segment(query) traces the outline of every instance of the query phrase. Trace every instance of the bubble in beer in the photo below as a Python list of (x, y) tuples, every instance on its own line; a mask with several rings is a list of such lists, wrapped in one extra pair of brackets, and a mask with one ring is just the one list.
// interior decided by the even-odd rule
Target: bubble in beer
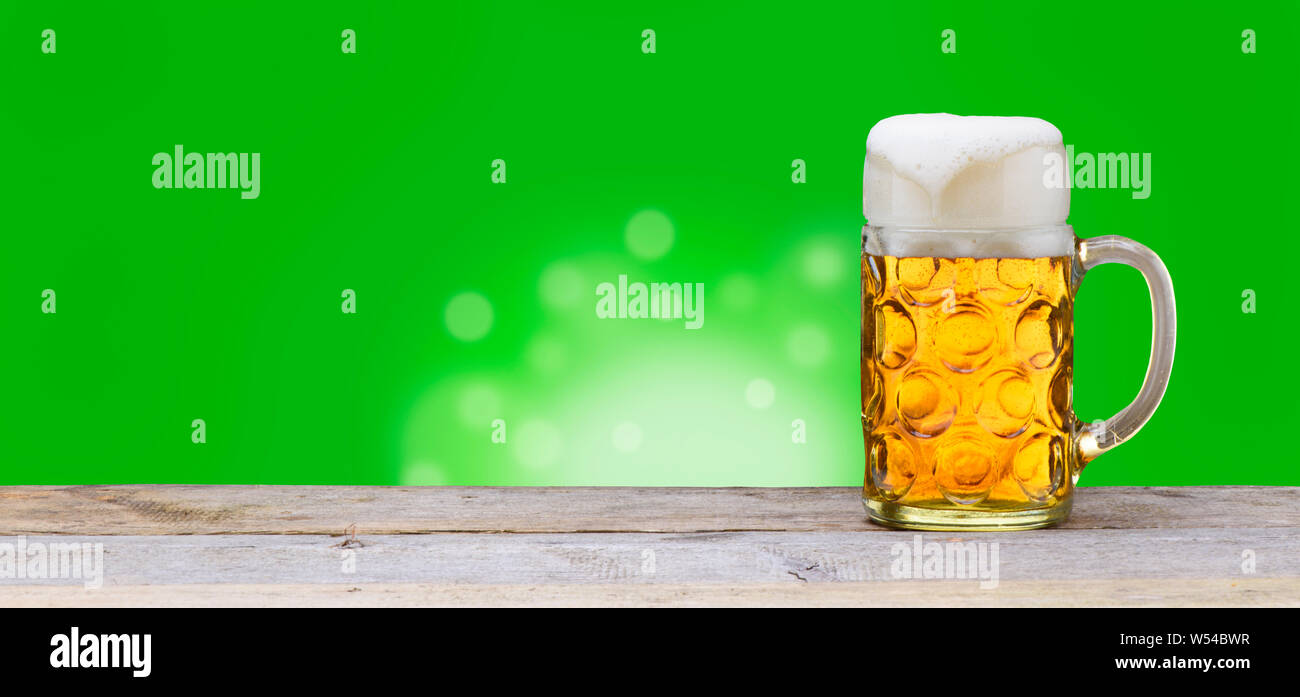
[(625, 229), (625, 239), (628, 250), (636, 257), (648, 261), (658, 259), (668, 252), (673, 245), (675, 234), (674, 227), (670, 219), (662, 212), (650, 208), (639, 212), (630, 219)]
[(1068, 362), (1063, 364), (1053, 378), (1049, 388), (1049, 415), (1053, 425), (1060, 429), (1065, 429), (1071, 419), (1072, 397), (1072, 369)]
[(905, 308), (895, 300), (882, 302), (874, 311), (874, 323), (876, 358), (882, 366), (893, 369), (901, 367), (909, 361), (916, 349), (916, 330), (913, 321)]
[(1013, 476), (1026, 496), (1034, 501), (1045, 502), (1062, 486), (1064, 475), (1065, 449), (1063, 439), (1058, 435), (1042, 432), (1028, 439), (1015, 455), (1013, 463)]
[(935, 342), (938, 353), (945, 366), (956, 372), (969, 373), (983, 366), (992, 355), (997, 336), (996, 328), (983, 309), (976, 304), (963, 304), (956, 307), (955, 311), (944, 318), (938, 328)]
[(881, 261), (876, 255), (865, 255), (862, 264), (862, 291), (863, 295), (874, 294), (879, 293), (883, 288), (883, 275), (880, 267)]
[(1016, 345), (1023, 359), (1035, 368), (1040, 369), (1050, 367), (1060, 353), (1063, 343), (1064, 330), (1061, 310), (1045, 300), (1038, 300), (1031, 304), (1018, 319), (1015, 332)]
[(958, 400), (955, 391), (942, 377), (932, 371), (917, 369), (908, 373), (902, 380), (898, 390), (897, 407), (903, 426), (912, 434), (925, 439), (940, 435), (951, 425), (956, 415)]
[(992, 489), (995, 458), (993, 451), (978, 438), (962, 434), (954, 434), (940, 444), (935, 453), (935, 481), (941, 494), (948, 500), (960, 505), (970, 505), (984, 500)]
[(493, 323), (493, 311), (490, 302), (481, 294), (471, 291), (465, 291), (453, 297), (446, 307), (444, 317), (447, 329), (454, 338), (464, 342), (478, 341), (487, 335)]
[(864, 401), (862, 415), (866, 426), (870, 427), (881, 422), (884, 404), (884, 395), (883, 378), (873, 362), (864, 361), (861, 378)]
[(898, 274), (902, 297), (908, 304), (921, 307), (928, 307), (942, 302), (951, 295), (957, 281), (957, 266), (950, 261), (933, 258), (904, 258), (898, 260)]
[(976, 263), (976, 273), (980, 289), (980, 296), (1009, 307), (1021, 303), (1030, 297), (1034, 290), (1035, 268), (1035, 260), (1027, 259), (982, 259)]
[(1013, 438), (1025, 430), (1034, 412), (1035, 402), (1032, 385), (1027, 378), (1014, 370), (1008, 369), (992, 373), (979, 387), (975, 409), (976, 418), (981, 426), (992, 434), (1005, 438)]
[(891, 432), (872, 433), (868, 457), (871, 479), (881, 497), (887, 500), (896, 500), (906, 495), (916, 478), (916, 464), (918, 460), (910, 445), (900, 436)]

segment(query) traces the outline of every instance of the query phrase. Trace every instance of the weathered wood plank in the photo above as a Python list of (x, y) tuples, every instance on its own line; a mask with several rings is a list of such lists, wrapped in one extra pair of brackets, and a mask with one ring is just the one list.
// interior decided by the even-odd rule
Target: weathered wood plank
[[(1041, 531), (1014, 533), (950, 534), (824, 532), (459, 534), (360, 536), (363, 546), (338, 547), (339, 537), (295, 535), (25, 537), (20, 542), (28, 547), (55, 543), (102, 544), (102, 586), (177, 584), (266, 584), (425, 583), (447, 585), (722, 584), (895, 582), (924, 569), (911, 555), (925, 544), (939, 543), (946, 557), (940, 572), (976, 587), (1028, 580), (1287, 578), (1300, 599), (1300, 528), (1217, 529), (1110, 531)], [(0, 579), (0, 603), (12, 585), (86, 585), (83, 574), (45, 580)], [(17, 538), (0, 538), (0, 544), (18, 544)]]
[(901, 606), (944, 607), (1044, 607), (1177, 606), (1254, 607), (1300, 606), (1300, 599), (1294, 579), (1251, 578), (1186, 579), (1182, 581), (1123, 579), (1028, 581), (1007, 581), (991, 592), (965, 582), (870, 582), (827, 584), (774, 583), (745, 585), (669, 584), (498, 585), (376, 584), (209, 584), (109, 586), (94, 592), (66, 586), (28, 586), (3, 588), (5, 606), (28, 607), (454, 607), (574, 606), (585, 607), (630, 606), (681, 606), (878, 607)]
[[(352, 522), (365, 534), (397, 534), (451, 532), (681, 532), (740, 531), (839, 531), (886, 532), (866, 521), (856, 488), (565, 488), (138, 485), (134, 486), (0, 487), (0, 534), (154, 535), (173, 534), (338, 534)], [(1101, 487), (1080, 489), (1066, 529), (1153, 528), (1259, 528), (1300, 526), (1300, 487), (1231, 487)]]
[[(1063, 529), (999, 534), (923, 533), (921, 543), (974, 544), (988, 554), (996, 543), (997, 565), (966, 570), (964, 580), (899, 580), (899, 554), (918, 540), (916, 533), (888, 530), (867, 523), (855, 489), (737, 489), (94, 486), (0, 488), (0, 536), (0, 544), (102, 544), (103, 587), (85, 590), (83, 579), (0, 579), (0, 605), (772, 605), (938, 605), (995, 606), (1199, 605), (1300, 605), (1300, 488), (1218, 487), (1173, 489), (1093, 488), (1079, 491), (1074, 515)], [(340, 532), (355, 522), (364, 546), (340, 548)]]

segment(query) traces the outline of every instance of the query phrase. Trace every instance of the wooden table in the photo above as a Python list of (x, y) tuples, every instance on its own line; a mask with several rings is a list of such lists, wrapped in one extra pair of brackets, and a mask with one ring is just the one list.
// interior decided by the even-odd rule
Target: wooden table
[[(964, 550), (998, 548), (996, 587), (989, 578), (911, 579), (899, 578), (903, 549), (915, 549), (917, 533), (887, 530), (866, 521), (856, 488), (545, 488), (148, 485), (144, 486), (0, 487), (0, 544), (103, 543), (103, 587), (89, 588), (79, 578), (0, 578), (0, 606), (150, 606), (671, 605), (942, 605), (981, 606), (1216, 605), (1247, 606), (1300, 605), (1300, 487), (1087, 488), (1079, 490), (1071, 519), (1060, 528), (1016, 533), (922, 533), (919, 541)], [(343, 534), (354, 523), (357, 538)]]

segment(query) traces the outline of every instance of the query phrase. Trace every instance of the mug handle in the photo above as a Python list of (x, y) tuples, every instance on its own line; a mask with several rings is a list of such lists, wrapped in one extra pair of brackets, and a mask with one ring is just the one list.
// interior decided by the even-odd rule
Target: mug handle
[(1158, 406), (1167, 388), (1174, 358), (1176, 338), (1176, 316), (1175, 297), (1171, 279), (1165, 265), (1157, 255), (1144, 245), (1122, 236), (1108, 235), (1080, 240), (1077, 245), (1077, 258), (1083, 274), (1100, 264), (1117, 263), (1133, 267), (1143, 275), (1150, 293), (1152, 313), (1152, 340), (1149, 361), (1143, 384), (1136, 398), (1126, 407), (1109, 419), (1080, 425), (1075, 434), (1076, 469), (1075, 478), (1087, 463), (1135, 435), (1146, 423)]

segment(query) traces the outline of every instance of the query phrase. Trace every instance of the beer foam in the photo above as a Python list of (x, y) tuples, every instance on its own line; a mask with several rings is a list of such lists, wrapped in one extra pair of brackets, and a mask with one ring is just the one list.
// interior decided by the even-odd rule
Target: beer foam
[[(944, 248), (944, 239), (967, 251), (978, 249), (982, 256), (1000, 255), (1010, 245), (1016, 256), (1052, 256), (1062, 252), (1055, 236), (1047, 246), (1043, 234), (1029, 235), (1024, 241), (1029, 248), (1017, 247), (1009, 229), (1064, 225), (1069, 209), (1069, 190), (1064, 181), (1054, 181), (1046, 176), (1052, 162), (1063, 171), (1065, 153), (1061, 131), (1045, 120), (1026, 117), (959, 116), (948, 114), (913, 114), (888, 117), (872, 127), (865, 145), (863, 212), (872, 227), (941, 229), (946, 232), (938, 237), (927, 235), (926, 248)], [(998, 230), (996, 240), (980, 233)], [(907, 242), (901, 235), (887, 235), (902, 244)]]

